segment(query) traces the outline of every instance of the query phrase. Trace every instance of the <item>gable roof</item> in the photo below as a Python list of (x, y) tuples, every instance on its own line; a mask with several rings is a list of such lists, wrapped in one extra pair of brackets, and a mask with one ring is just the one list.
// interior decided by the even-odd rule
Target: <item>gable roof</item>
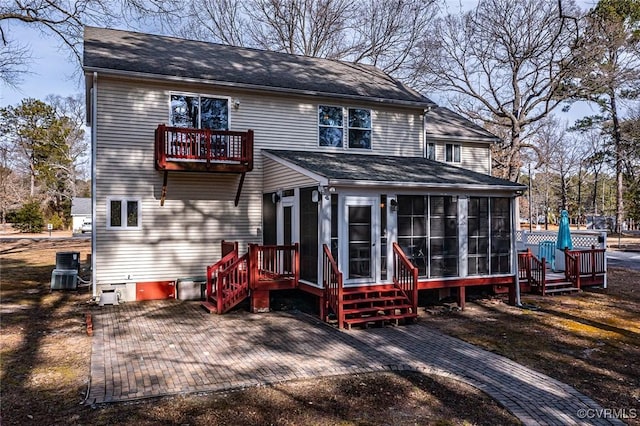
[(425, 125), (427, 138), (432, 137), (456, 140), (463, 140), (467, 139), (477, 141), (495, 142), (500, 140), (497, 136), (460, 115), (445, 107), (435, 106), (426, 112), (426, 116)]
[(91, 198), (81, 198), (77, 197), (72, 199), (71, 212), (71, 216), (82, 215), (92, 215), (92, 209)]
[(373, 66), (346, 62), (203, 42), (149, 34), (85, 26), (83, 64), (85, 72), (107, 72), (134, 76), (197, 81), (242, 88), (347, 98), (396, 104), (424, 108), (435, 105), (432, 101)]
[(443, 163), (420, 157), (404, 157), (358, 154), (270, 150), (262, 150), (268, 157), (287, 165), (306, 170), (316, 177), (324, 178), (327, 185), (372, 184), (384, 186), (449, 188), (485, 190), (490, 189), (496, 190), (519, 191), (526, 189), (524, 185)]

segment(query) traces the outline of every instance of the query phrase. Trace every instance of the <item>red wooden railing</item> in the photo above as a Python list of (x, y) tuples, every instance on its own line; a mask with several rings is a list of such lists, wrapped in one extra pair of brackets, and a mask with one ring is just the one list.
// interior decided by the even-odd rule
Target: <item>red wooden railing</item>
[(216, 299), (217, 305), (217, 313), (222, 314), (226, 312), (248, 297), (249, 293), (248, 253), (234, 261), (226, 268), (218, 272), (217, 281)]
[(325, 303), (323, 315), (326, 322), (330, 308), (336, 316), (338, 323), (338, 328), (344, 328), (344, 320), (342, 312), (342, 305), (344, 293), (343, 280), (343, 275), (339, 270), (337, 264), (332, 255), (328, 246), (323, 243), (323, 258), (322, 277), (325, 294)]
[(518, 269), (519, 279), (526, 279), (531, 287), (535, 287), (543, 296), (545, 293), (546, 265), (546, 259), (539, 260), (528, 248), (527, 251), (518, 253)]
[(300, 265), (299, 252), (299, 243), (291, 245), (265, 245), (249, 244), (250, 263), (252, 271), (251, 274), (251, 281), (256, 282), (260, 280), (294, 280), (296, 284), (299, 277), (299, 269)]
[(208, 164), (219, 162), (233, 162), (247, 165), (250, 171), (253, 166), (253, 130), (245, 132), (172, 127), (161, 124), (156, 128), (156, 153), (158, 165), (161, 169), (166, 168), (167, 161), (199, 160)]
[(583, 250), (565, 250), (565, 277), (570, 281), (578, 288), (584, 285), (602, 284), (602, 278), (606, 272), (605, 261), (606, 249), (597, 249), (593, 245), (591, 249)]
[(394, 285), (402, 290), (404, 294), (413, 306), (413, 312), (417, 313), (418, 291), (418, 270), (407, 257), (399, 245), (394, 242), (393, 245), (393, 263), (394, 267), (393, 272), (393, 279)]
[(217, 262), (211, 266), (207, 266), (207, 272), (206, 279), (207, 277), (206, 290), (206, 301), (213, 301), (213, 297), (217, 294), (217, 285), (216, 285), (219, 272), (222, 270), (226, 269), (233, 263), (237, 260), (238, 254), (236, 250), (229, 252), (221, 259)]

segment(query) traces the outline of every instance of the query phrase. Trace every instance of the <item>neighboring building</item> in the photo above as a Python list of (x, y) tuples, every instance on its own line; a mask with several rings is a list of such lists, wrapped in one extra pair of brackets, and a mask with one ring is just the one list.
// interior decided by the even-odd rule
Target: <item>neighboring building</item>
[[(86, 27), (83, 62), (87, 86), (88, 125), (92, 126), (94, 217), (94, 294), (116, 287), (127, 301), (137, 299), (148, 284), (204, 275), (207, 266), (222, 258), (220, 240), (239, 242), (240, 255), (251, 245), (299, 244), (300, 264), (296, 286), (318, 296), (324, 306), (326, 274), (324, 244), (331, 250), (348, 289), (393, 284), (395, 242), (418, 269), (419, 289), (456, 288), (463, 299), (465, 286), (500, 284), (513, 286), (516, 269), (514, 231), (516, 227), (515, 199), (526, 187), (490, 176), (490, 148), (495, 136), (428, 99), (372, 66), (206, 43), (146, 34)], [(268, 308), (268, 296), (262, 304), (258, 309)]]
[(91, 224), (92, 214), (92, 209), (91, 198), (79, 198), (77, 197), (72, 199), (71, 213), (72, 219), (72, 232), (77, 233), (82, 232), (83, 225), (87, 224), (87, 223)]

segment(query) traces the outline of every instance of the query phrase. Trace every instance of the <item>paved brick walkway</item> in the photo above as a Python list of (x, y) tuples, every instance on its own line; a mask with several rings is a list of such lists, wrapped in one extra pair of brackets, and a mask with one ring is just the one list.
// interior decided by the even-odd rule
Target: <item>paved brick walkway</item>
[(569, 386), (507, 359), (433, 330), (422, 324), (341, 332), (305, 314), (287, 313), (253, 314), (242, 312), (220, 316), (207, 314), (196, 302), (155, 301), (101, 307), (93, 312), (94, 329), (89, 404), (122, 401), (155, 396), (204, 391), (218, 391), (320, 376), (395, 370), (412, 370), (449, 376), (473, 385), (496, 399), (526, 425), (624, 424), (616, 420), (580, 418), (581, 410), (602, 409), (598, 404)]

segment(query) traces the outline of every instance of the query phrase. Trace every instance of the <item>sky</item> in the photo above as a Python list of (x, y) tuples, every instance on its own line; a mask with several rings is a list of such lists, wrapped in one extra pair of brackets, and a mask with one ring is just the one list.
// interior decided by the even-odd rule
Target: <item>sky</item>
[[(0, 84), (0, 108), (10, 105), (17, 106), (24, 98), (34, 98), (44, 100), (50, 94), (65, 96), (84, 93), (84, 82), (79, 66), (74, 58), (70, 57), (68, 50), (61, 49), (57, 40), (52, 36), (45, 36), (33, 27), (25, 24), (4, 23), (3, 27), (12, 39), (16, 39), (29, 44), (32, 52), (32, 59), (29, 65), (29, 73), (24, 76), (22, 84), (17, 88), (13, 88)], [(585, 104), (573, 106), (569, 113), (558, 113), (561, 119), (566, 119), (572, 122), (578, 118), (595, 112)], [(476, 0), (447, 0), (449, 10), (453, 12), (459, 8), (464, 10), (469, 9), (476, 4)], [(591, 7), (594, 0), (578, 0), (577, 3), (583, 8)]]

